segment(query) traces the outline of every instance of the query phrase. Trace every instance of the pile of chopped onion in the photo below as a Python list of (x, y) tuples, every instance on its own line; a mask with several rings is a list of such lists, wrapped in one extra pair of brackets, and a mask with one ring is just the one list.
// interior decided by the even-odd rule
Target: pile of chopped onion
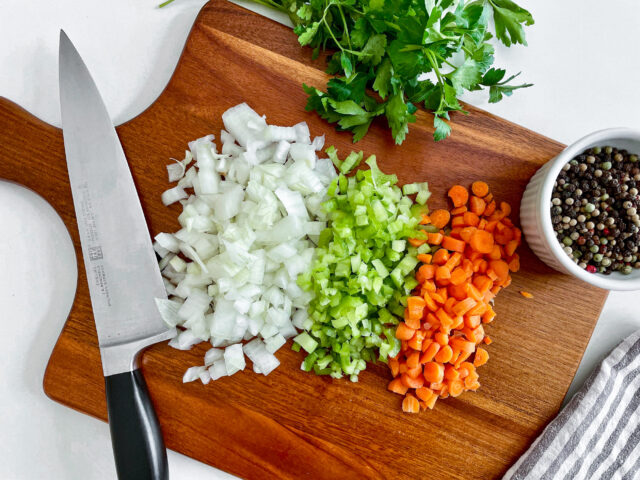
[(182, 213), (177, 217), (182, 228), (174, 233), (161, 233), (155, 237), (154, 248), (160, 258), (160, 265), (169, 299), (157, 301), (159, 311), (167, 324), (180, 327), (169, 345), (184, 351), (201, 342), (208, 341), (213, 345), (204, 356), (204, 365), (189, 368), (182, 379), (186, 382), (199, 379), (204, 383), (245, 369), (245, 354), (251, 361), (255, 372), (267, 375), (280, 364), (274, 353), (301, 329), (312, 326), (306, 310), (312, 294), (301, 289), (296, 281), (299, 274), (310, 270), (314, 253), (314, 247), (326, 225), (321, 205), (325, 199), (328, 186), (336, 175), (331, 160), (317, 158), (317, 152), (323, 148), (324, 136), (311, 141), (308, 127), (304, 122), (291, 127), (269, 126), (264, 119), (244, 103), (225, 111), (222, 117), (225, 128), (220, 135), (221, 149), (218, 153), (213, 134), (191, 142), (183, 160), (167, 166), (169, 180), (178, 184), (162, 194), (163, 204), (182, 203)]

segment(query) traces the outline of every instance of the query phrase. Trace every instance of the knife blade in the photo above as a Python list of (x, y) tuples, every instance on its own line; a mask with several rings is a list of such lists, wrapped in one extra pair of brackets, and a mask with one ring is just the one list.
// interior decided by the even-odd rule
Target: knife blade
[(71, 189), (105, 378), (108, 413), (117, 472), (120, 479), (159, 479), (168, 477), (166, 454), (159, 425), (138, 365), (139, 352), (149, 345), (172, 337), (176, 333), (163, 322), (155, 305), (155, 298), (166, 298), (166, 293), (141, 206), (123, 149), (98, 89), (81, 57), (65, 33), (60, 31), (59, 68), (60, 97), (64, 143)]

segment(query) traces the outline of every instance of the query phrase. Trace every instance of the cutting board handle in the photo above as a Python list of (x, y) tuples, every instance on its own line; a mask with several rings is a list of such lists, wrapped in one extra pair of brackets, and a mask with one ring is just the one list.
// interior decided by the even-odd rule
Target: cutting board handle
[(168, 465), (166, 451), (159, 423), (148, 393), (146, 383), (140, 370), (134, 370), (105, 377), (108, 418), (117, 472), (119, 480), (168, 480)]

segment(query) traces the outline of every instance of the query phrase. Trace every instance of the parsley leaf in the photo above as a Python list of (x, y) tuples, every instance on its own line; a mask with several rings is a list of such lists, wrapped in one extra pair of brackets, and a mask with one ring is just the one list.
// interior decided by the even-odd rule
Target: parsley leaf
[[(349, 0), (252, 0), (258, 3), (271, 6), (290, 16), (300, 45), (310, 47), (314, 59), (321, 52), (328, 52), (327, 73), (333, 76), (327, 83), (326, 91), (303, 84), (307, 97), (306, 109), (316, 113), (339, 129), (352, 132), (354, 142), (359, 140), (367, 133), (374, 118), (384, 115), (396, 144), (403, 142), (415, 117), (416, 107), (420, 106), (434, 114), (434, 139), (439, 142), (451, 133), (450, 112), (466, 113), (457, 98), (466, 91), (489, 89), (489, 102), (494, 103), (531, 84), (510, 85), (516, 75), (506, 78), (506, 71), (493, 66), (495, 51), (489, 27), (493, 18), (497, 40), (508, 46), (519, 43), (526, 45), (524, 27), (534, 23), (531, 14), (511, 0)], [(429, 80), (421, 77), (429, 73)]]
[(510, 0), (489, 0), (490, 4), (493, 8), (496, 37), (508, 47), (513, 43), (527, 45), (523, 28), (521, 24), (532, 25), (534, 22), (532, 15), (526, 10), (520, 7)]

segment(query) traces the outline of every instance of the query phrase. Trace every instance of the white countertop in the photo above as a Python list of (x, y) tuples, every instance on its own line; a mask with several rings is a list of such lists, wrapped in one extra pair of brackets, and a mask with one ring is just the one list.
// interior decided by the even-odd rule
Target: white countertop
[[(108, 426), (101, 422), (54, 403), (44, 395), (41, 384), (45, 365), (72, 303), (76, 279), (74, 252), (62, 221), (41, 198), (14, 185), (0, 181), (0, 320), (5, 331), (0, 337), (0, 432), (0, 479), (115, 479)], [(160, 94), (172, 73), (202, 0), (177, 0), (168, 8), (156, 9), (157, 0), (74, 1), (4, 0), (0, 17), (0, 93), (49, 123), (59, 125), (57, 70), (58, 29), (64, 28), (85, 59), (116, 123), (122, 123), (144, 110)], [(640, 63), (635, 45), (640, 4), (633, 0), (604, 3), (597, 0), (520, 0), (521, 5), (532, 11), (537, 23), (526, 30), (530, 47), (498, 48), (496, 64), (514, 72), (523, 70), (522, 79), (536, 84), (495, 105), (486, 105), (483, 97), (467, 97), (474, 104), (567, 144), (594, 130), (612, 126), (638, 127)], [(640, 328), (640, 292), (611, 293), (573, 384), (580, 384), (602, 355), (635, 329)], [(231, 476), (174, 452), (169, 452), (171, 479), (223, 479)]]

